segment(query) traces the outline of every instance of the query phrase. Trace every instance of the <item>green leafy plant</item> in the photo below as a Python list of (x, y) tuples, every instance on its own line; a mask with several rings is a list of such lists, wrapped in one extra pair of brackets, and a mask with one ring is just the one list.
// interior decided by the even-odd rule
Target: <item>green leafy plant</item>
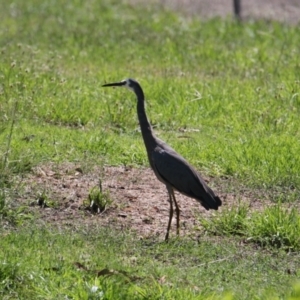
[(112, 203), (112, 199), (110, 197), (109, 191), (103, 191), (102, 187), (102, 183), (100, 179), (99, 181), (99, 185), (92, 188), (90, 191), (88, 196), (89, 206), (92, 212), (97, 213), (101, 213), (105, 211), (107, 207), (108, 206)]

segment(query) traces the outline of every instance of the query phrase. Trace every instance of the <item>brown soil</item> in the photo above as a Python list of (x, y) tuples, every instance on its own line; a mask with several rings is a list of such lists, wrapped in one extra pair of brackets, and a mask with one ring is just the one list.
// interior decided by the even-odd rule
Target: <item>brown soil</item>
[[(107, 167), (103, 169), (95, 168), (84, 174), (81, 167), (70, 163), (58, 165), (52, 164), (43, 165), (35, 168), (32, 173), (28, 174), (20, 180), (18, 194), (15, 198), (16, 206), (29, 205), (29, 210), (38, 216), (37, 222), (43, 224), (51, 224), (60, 227), (70, 226), (75, 228), (84, 225), (111, 226), (121, 229), (130, 229), (142, 237), (153, 236), (160, 236), (163, 240), (166, 230), (169, 213), (169, 205), (167, 192), (165, 186), (158, 181), (150, 168), (143, 168)], [(205, 210), (197, 201), (175, 193), (181, 209), (181, 235), (190, 234), (196, 235), (195, 231), (199, 228), (199, 217), (206, 217), (219, 212)], [(211, 178), (205, 178), (210, 186), (216, 191), (223, 200), (223, 204), (219, 211), (237, 205), (238, 200), (251, 204), (252, 208), (259, 209), (265, 201), (259, 201), (253, 192), (242, 190), (232, 193), (227, 191), (227, 180), (223, 180)], [(99, 179), (101, 177), (103, 192), (109, 192), (112, 202), (103, 213), (93, 213), (89, 210), (88, 193), (95, 186), (99, 186)], [(46, 197), (46, 206), (39, 205), (38, 201), (43, 193)], [(171, 235), (175, 236), (176, 218), (173, 219)]]

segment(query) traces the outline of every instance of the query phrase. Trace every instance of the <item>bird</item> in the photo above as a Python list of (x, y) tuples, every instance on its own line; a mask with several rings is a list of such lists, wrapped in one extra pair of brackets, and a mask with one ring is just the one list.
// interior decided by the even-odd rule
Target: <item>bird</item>
[(137, 113), (140, 127), (150, 165), (158, 180), (165, 185), (168, 193), (170, 206), (169, 213), (169, 218), (165, 237), (165, 241), (168, 241), (170, 229), (174, 211), (173, 204), (175, 205), (176, 215), (177, 220), (176, 225), (176, 230), (177, 236), (179, 236), (180, 228), (180, 210), (174, 192), (175, 190), (186, 196), (187, 196), (196, 200), (207, 210), (211, 209), (218, 210), (218, 207), (222, 205), (222, 201), (206, 183), (204, 180), (194, 167), (188, 163), (185, 159), (166, 143), (160, 139), (156, 137), (149, 121), (148, 120), (145, 109), (145, 99), (143, 90), (140, 84), (134, 79), (129, 78), (118, 82), (102, 84), (103, 87), (125, 87), (135, 93), (137, 100)]

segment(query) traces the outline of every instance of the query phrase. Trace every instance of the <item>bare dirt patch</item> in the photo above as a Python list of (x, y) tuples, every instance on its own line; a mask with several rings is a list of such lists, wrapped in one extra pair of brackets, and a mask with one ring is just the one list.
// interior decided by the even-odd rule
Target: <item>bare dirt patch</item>
[[(82, 171), (80, 165), (66, 163), (61, 165), (49, 164), (36, 167), (33, 171), (22, 178), (15, 201), (18, 206), (27, 205), (32, 213), (37, 216), (36, 222), (54, 225), (60, 227), (70, 226), (75, 228), (85, 225), (112, 226), (118, 229), (130, 229), (142, 237), (153, 236), (160, 236), (163, 240), (166, 230), (169, 213), (168, 195), (165, 186), (158, 181), (150, 168), (137, 168), (114, 167), (95, 168), (86, 173)], [(234, 193), (226, 192), (228, 181), (212, 178), (205, 179), (223, 200), (223, 204), (219, 211), (207, 211), (195, 200), (176, 193), (176, 197), (179, 203), (181, 211), (181, 235), (191, 234), (196, 235), (195, 231), (200, 226), (199, 217), (203, 216), (208, 217), (212, 214), (221, 212), (225, 208), (236, 206), (239, 200), (250, 204), (255, 209), (262, 208), (264, 201), (260, 201), (253, 193), (243, 190)], [(99, 184), (99, 178), (101, 178), (104, 191), (109, 191), (112, 202), (103, 213), (95, 214), (85, 208), (89, 207), (87, 200), (90, 189)], [(37, 201), (43, 193), (46, 198), (46, 207), (38, 205)], [(175, 221), (174, 217), (171, 235), (175, 235)]]

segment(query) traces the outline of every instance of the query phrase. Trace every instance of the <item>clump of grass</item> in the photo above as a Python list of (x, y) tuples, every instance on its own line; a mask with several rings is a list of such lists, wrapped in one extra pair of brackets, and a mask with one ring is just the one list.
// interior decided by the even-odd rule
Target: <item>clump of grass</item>
[(28, 212), (27, 207), (23, 206), (18, 207), (16, 208), (11, 205), (11, 202), (7, 201), (7, 198), (2, 196), (2, 192), (1, 191), (0, 200), (0, 225), (3, 220), (6, 225), (15, 226), (20, 225), (27, 219), (32, 219), (32, 215)]
[(289, 300), (299, 300), (300, 298), (300, 282), (299, 282), (295, 284), (294, 283), (293, 289), (291, 295), (288, 299)]
[[(1, 121), (1, 133), (8, 130), (8, 132), (6, 140), (6, 144), (3, 150), (3, 153), (0, 152), (0, 156), (2, 153), (2, 161), (0, 161), (0, 217), (6, 217), (11, 214), (8, 213), (6, 192), (11, 180), (10, 175), (11, 175), (8, 168), (9, 164), (9, 156), (11, 149), (11, 144), (16, 121), (17, 119), (16, 115), (17, 115), (18, 100), (15, 100), (11, 109), (11, 119), (8, 125), (4, 125)], [(8, 94), (4, 93), (7, 102), (9, 100), (7, 95)], [(9, 81), (9, 75), (7, 80)], [(1, 147), (0, 150), (1, 152)]]
[(56, 202), (55, 201), (51, 201), (48, 195), (46, 190), (44, 190), (42, 191), (37, 193), (36, 199), (30, 203), (31, 205), (32, 206), (37, 205), (41, 207), (42, 208), (53, 207), (57, 206)]
[(212, 234), (224, 236), (243, 236), (249, 241), (265, 246), (269, 246), (286, 249), (299, 250), (300, 248), (300, 215), (296, 208), (288, 209), (279, 204), (269, 207), (262, 211), (250, 212), (248, 207), (244, 204), (239, 204), (236, 208), (226, 209), (221, 213), (216, 215), (209, 219), (201, 219), (201, 222), (205, 230)]
[(239, 203), (238, 207), (227, 208), (223, 210), (222, 214), (215, 215), (212, 219), (202, 219), (201, 222), (205, 230), (216, 235), (222, 235), (226, 236), (233, 235), (240, 235), (242, 236), (246, 234), (247, 226), (248, 209), (248, 205)]
[(0, 296), (2, 294), (8, 293), (7, 294), (11, 291), (14, 290), (20, 281), (19, 274), (19, 265), (16, 263), (12, 263), (4, 261), (2, 261), (0, 265), (0, 289), (4, 292), (0, 292)]
[(252, 240), (259, 243), (263, 245), (270, 245), (276, 247), (280, 247), (290, 249), (300, 249), (300, 217), (299, 213), (295, 207), (290, 209), (282, 207), (280, 204), (275, 204), (277, 205), (266, 208), (263, 213), (257, 212), (252, 213), (251, 223), (249, 225)]
[(92, 212), (97, 213), (101, 213), (105, 211), (108, 205), (112, 204), (112, 200), (110, 196), (109, 191), (103, 191), (102, 187), (102, 183), (100, 179), (99, 181), (99, 185), (93, 187), (90, 191), (88, 197), (89, 204), (89, 208)]
[(0, 216), (3, 216), (4, 215), (5, 203), (6, 205), (5, 196), (5, 192), (4, 188), (1, 187), (0, 194)]

